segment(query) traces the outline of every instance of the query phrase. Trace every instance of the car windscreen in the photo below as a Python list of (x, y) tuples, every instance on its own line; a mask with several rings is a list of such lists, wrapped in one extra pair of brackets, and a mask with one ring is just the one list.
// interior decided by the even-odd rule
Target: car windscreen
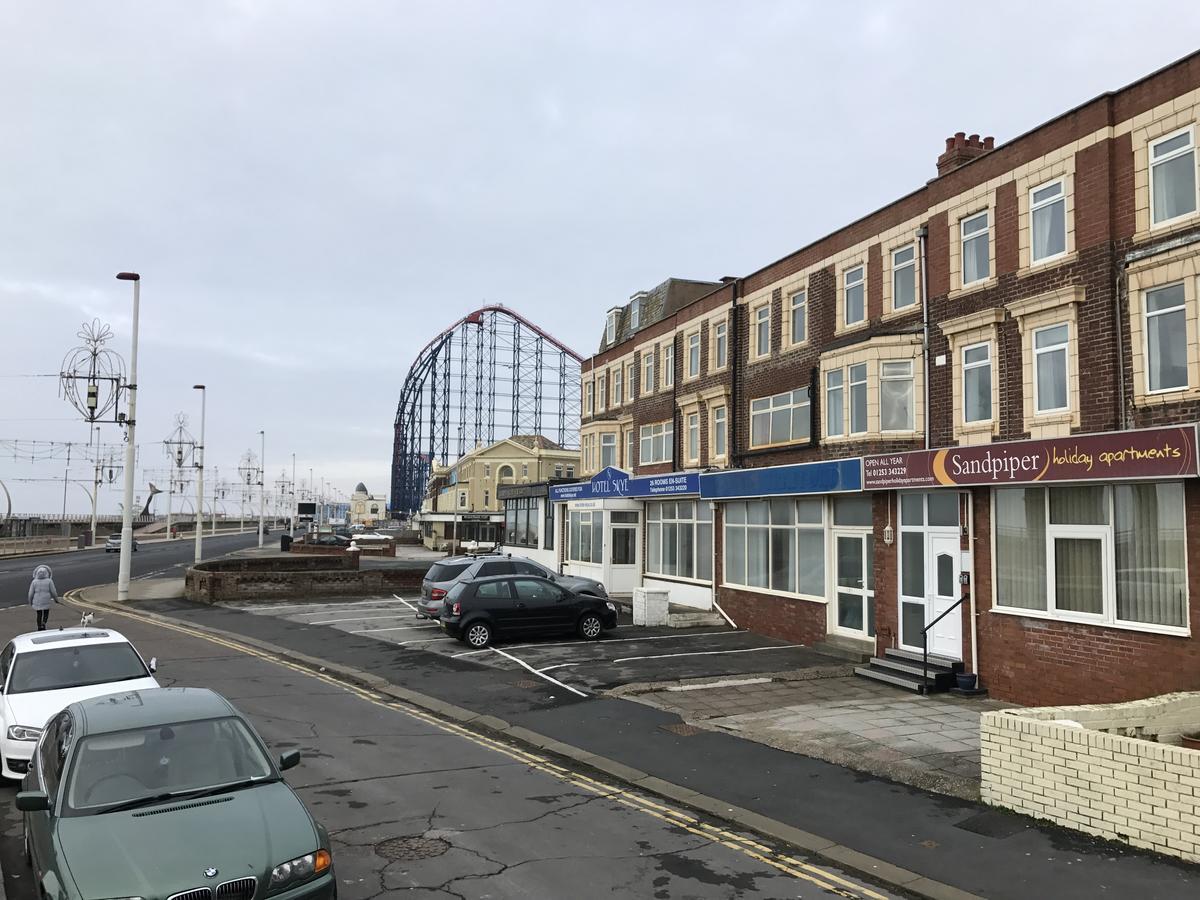
[(127, 643), (106, 643), (97, 645), (66, 647), (21, 653), (17, 656), (7, 683), (6, 694), (12, 694), (46, 691), (150, 677), (149, 673), (131, 645)]
[(243, 722), (235, 716), (205, 720), (163, 724), (116, 732), (84, 736), (80, 740), (71, 761), (64, 796), (66, 815), (98, 813), (116, 805), (137, 805), (138, 800), (177, 795), (181, 797), (223, 786), (275, 780), (275, 773), (261, 746)]
[(450, 563), (435, 563), (429, 570), (426, 576), (426, 580), (436, 583), (451, 581), (462, 575), (471, 563), (448, 564)]

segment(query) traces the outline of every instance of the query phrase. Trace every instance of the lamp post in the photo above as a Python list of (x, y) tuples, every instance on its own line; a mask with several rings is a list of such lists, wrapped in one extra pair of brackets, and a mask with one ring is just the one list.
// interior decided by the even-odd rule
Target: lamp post
[(260, 454), (258, 473), (258, 484), (260, 491), (260, 504), (258, 531), (258, 545), (261, 549), (264, 544), (265, 489), (265, 430), (260, 430), (259, 434), (261, 439)]
[(136, 403), (137, 393), (137, 363), (140, 296), (140, 274), (133, 272), (122, 272), (115, 275), (118, 280), (133, 282), (133, 302), (132, 335), (129, 382), (126, 387), (128, 394), (128, 410), (125, 424), (127, 428), (126, 438), (124, 484), (124, 503), (122, 513), (122, 532), (117, 594), (118, 603), (128, 602), (133, 536), (133, 524), (135, 449)]
[(197, 509), (195, 519), (194, 552), (194, 563), (199, 563), (202, 558), (203, 526), (204, 452), (206, 405), (206, 386), (202, 384), (193, 385), (193, 389), (201, 392), (201, 415), (199, 443), (196, 449), (195, 464), (197, 472)]
[(296, 507), (297, 503), (296, 488), (296, 459), (294, 451), (292, 454), (292, 475), (290, 493), (291, 508), (290, 519), (290, 534), (294, 537), (296, 528)]
[(94, 462), (94, 471), (90, 531), (90, 546), (94, 546), (96, 542), (98, 507), (98, 490), (101, 480), (100, 445), (100, 429), (98, 425), (94, 427), (96, 443)]

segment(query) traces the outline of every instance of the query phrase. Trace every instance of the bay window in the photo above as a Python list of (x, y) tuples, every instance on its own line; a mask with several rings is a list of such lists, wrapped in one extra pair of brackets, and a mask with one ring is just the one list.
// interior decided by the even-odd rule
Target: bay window
[(912, 431), (914, 427), (914, 391), (913, 364), (911, 360), (904, 361), (881, 361), (880, 382), (880, 427), (882, 431)]
[(1069, 324), (1064, 322), (1035, 330), (1033, 335), (1034, 357), (1034, 396), (1036, 413), (1063, 411), (1069, 409), (1068, 381), (1069, 377), (1068, 358)]
[(867, 417), (867, 371), (868, 367), (866, 363), (860, 363), (848, 367), (850, 419), (850, 434), (857, 434), (864, 433), (868, 430)]
[(775, 498), (768, 500), (733, 502), (724, 504), (724, 582), (728, 584), (823, 598), (825, 594), (825, 539), (823, 503), (819, 498)]
[(811, 435), (811, 404), (808, 386), (751, 401), (751, 447), (759, 447), (792, 442), (809, 440)]
[(830, 437), (840, 436), (844, 435), (844, 398), (843, 373), (840, 368), (826, 373), (826, 400), (825, 411), (826, 435)]
[(1147, 388), (1151, 392), (1188, 388), (1187, 341), (1187, 327), (1185, 305), (1185, 285), (1181, 283), (1145, 291), (1145, 314)]
[(1128, 484), (1005, 488), (995, 490), (996, 607), (1001, 609), (1093, 623), (1179, 630), (1187, 626), (1187, 585), (1184, 502), (1184, 485), (1179, 482), (1140, 482)]
[(605, 433), (600, 435), (600, 453), (599, 466), (601, 469), (612, 466), (616, 466), (616, 435), (612, 433)]
[(640, 433), (640, 447), (639, 462), (643, 465), (673, 461), (674, 439), (673, 422), (641, 426)]
[(646, 503), (647, 553), (647, 573), (707, 581), (712, 579), (712, 511), (707, 501), (678, 500)]
[(962, 383), (964, 424), (988, 421), (992, 420), (992, 380), (991, 347), (990, 341), (964, 347), (962, 351)]
[(1197, 197), (1196, 160), (1193, 125), (1149, 144), (1151, 222), (1156, 225), (1197, 212)]

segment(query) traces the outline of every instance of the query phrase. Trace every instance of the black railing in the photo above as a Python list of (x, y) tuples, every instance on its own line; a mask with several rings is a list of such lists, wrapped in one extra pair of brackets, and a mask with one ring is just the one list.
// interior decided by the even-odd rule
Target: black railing
[(950, 613), (959, 607), (969, 598), (969, 594), (961, 597), (922, 629), (923, 656), (922, 675), (922, 682), (919, 689), (920, 694), (927, 694), (928, 672), (928, 631)]

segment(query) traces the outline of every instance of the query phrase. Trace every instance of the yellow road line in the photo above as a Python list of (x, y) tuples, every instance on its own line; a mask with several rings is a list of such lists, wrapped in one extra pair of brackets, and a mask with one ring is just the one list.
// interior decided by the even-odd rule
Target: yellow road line
[[(236, 641), (176, 624), (157, 621), (129, 611), (112, 608), (105, 604), (105, 612), (209, 642), (287, 669), (346, 691), (374, 705), (399, 712), (501, 754), (561, 781), (628, 807), (727, 848), (836, 895), (854, 900), (888, 900), (885, 896), (824, 869), (776, 851), (761, 843), (702, 821), (682, 811), (567, 769), (540, 755), (475, 732), (460, 724), (440, 719), (422, 709)], [(84, 606), (70, 591), (64, 599), (78, 607)]]

